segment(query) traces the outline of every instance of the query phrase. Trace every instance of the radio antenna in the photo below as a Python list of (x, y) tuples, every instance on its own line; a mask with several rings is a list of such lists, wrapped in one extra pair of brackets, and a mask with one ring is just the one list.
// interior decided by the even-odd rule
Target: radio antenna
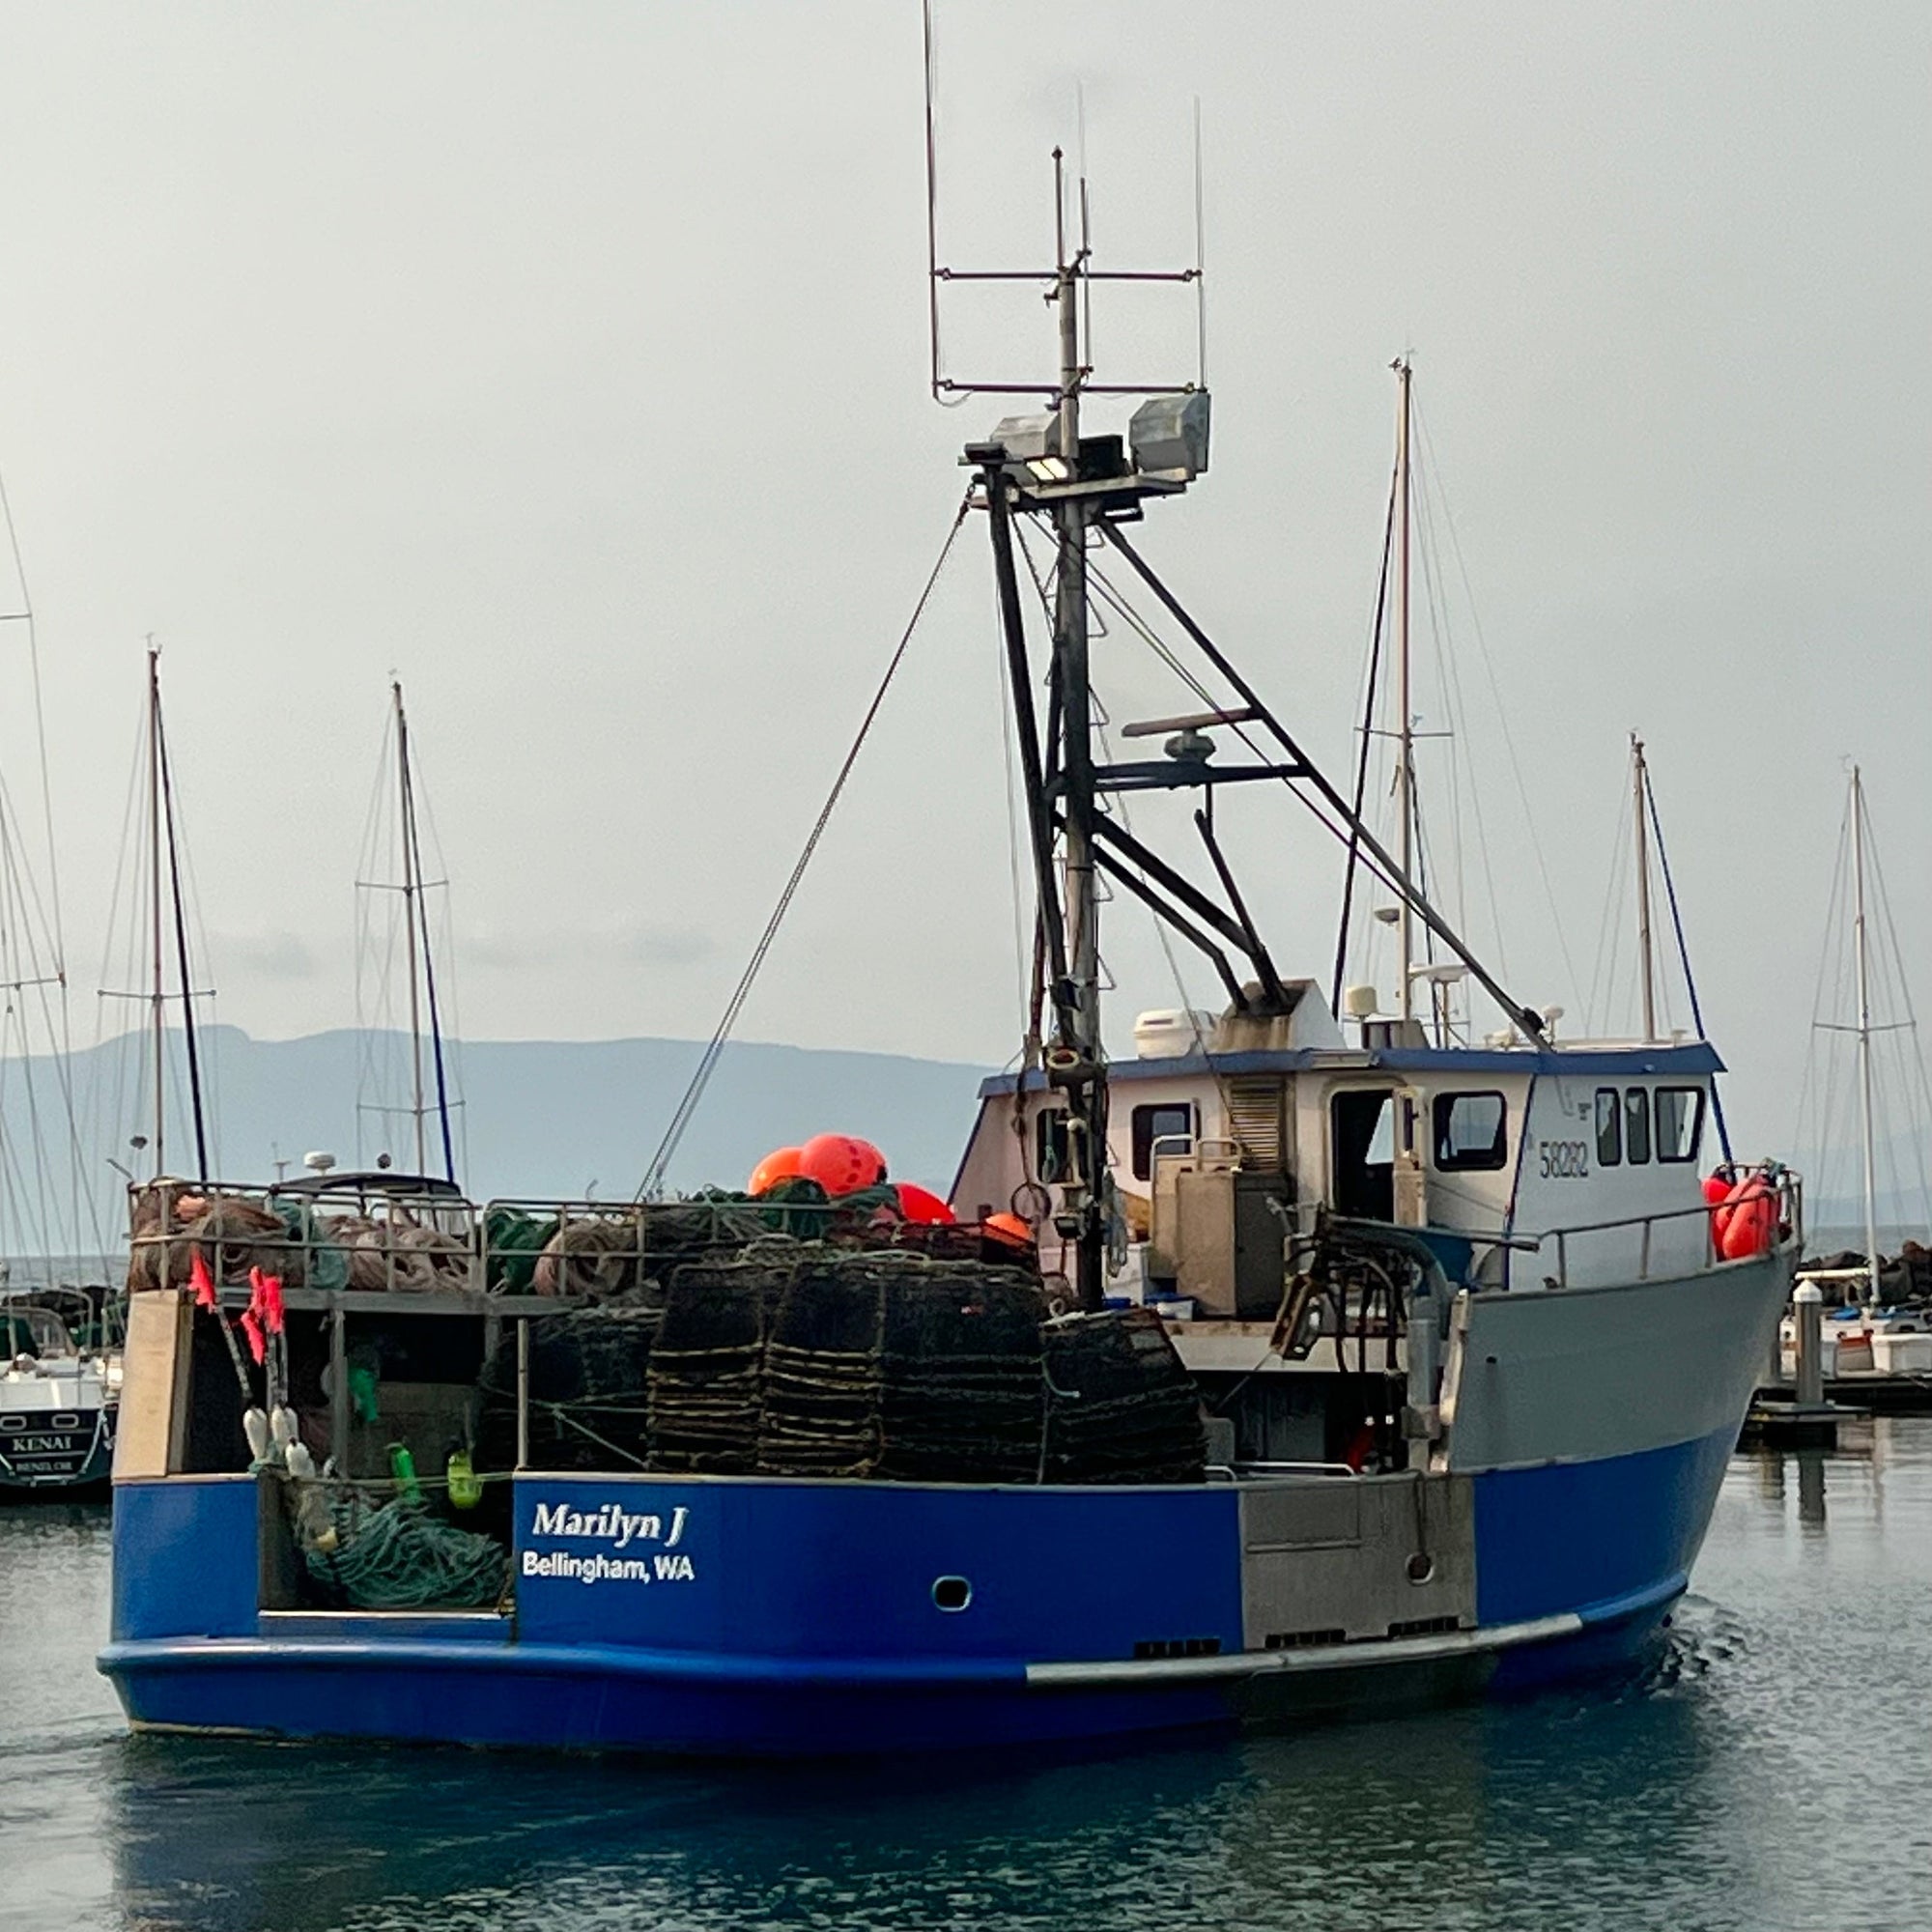
[[(940, 277), (937, 243), (936, 92), (936, 58), (932, 0), (923, 0), (923, 26), (924, 68), (924, 125), (930, 367), (930, 386), (934, 400), (946, 403), (949, 399), (942, 393), (939, 292)], [(952, 399), (954, 403), (964, 400), (963, 396)]]
[[(935, 0), (922, 0), (924, 74), (924, 122), (928, 259), (929, 385), (935, 401), (952, 408), (972, 394), (1038, 395), (1057, 410), (1066, 395), (1064, 380), (969, 380), (951, 377), (945, 366), (941, 306), (942, 286), (955, 281), (1043, 283), (1049, 302), (1062, 302), (1065, 282), (1073, 292), (1064, 298), (1077, 324), (1077, 386), (1084, 393), (1148, 397), (1191, 394), (1201, 384), (1092, 384), (1092, 283), (1098, 281), (1184, 284), (1200, 281), (1198, 109), (1197, 114), (1197, 261), (1193, 267), (1174, 271), (1095, 269), (1092, 263), (1091, 213), (1087, 175), (1084, 85), (1076, 82), (1077, 206), (1072, 210), (1078, 241), (1069, 249), (1065, 151), (1054, 149), (1055, 265), (1052, 269), (957, 269), (941, 261), (937, 236), (938, 168)], [(1204, 310), (1197, 309), (1197, 330), (1205, 330)]]
[(1204, 189), (1201, 101), (1198, 94), (1192, 99), (1192, 114), (1196, 259), (1194, 275), (1197, 300), (1197, 384), (1206, 389), (1207, 312), (1205, 271), (1205, 250)]

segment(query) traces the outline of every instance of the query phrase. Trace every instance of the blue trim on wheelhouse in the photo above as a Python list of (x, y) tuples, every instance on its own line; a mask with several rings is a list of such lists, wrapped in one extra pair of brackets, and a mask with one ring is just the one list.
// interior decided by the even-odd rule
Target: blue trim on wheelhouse
[[(1707, 1041), (1674, 1045), (1560, 1048), (1414, 1048), (1356, 1050), (1335, 1046), (1212, 1053), (1194, 1052), (1171, 1058), (1136, 1059), (1109, 1063), (1109, 1080), (1127, 1082), (1193, 1075), (1214, 1077), (1307, 1071), (1474, 1074), (1524, 1073), (1580, 1078), (1605, 1077), (1702, 1076), (1724, 1071), (1723, 1062)], [(1011, 1070), (988, 1076), (980, 1087), (980, 1098), (1046, 1091), (1047, 1082), (1038, 1068), (1023, 1074)]]

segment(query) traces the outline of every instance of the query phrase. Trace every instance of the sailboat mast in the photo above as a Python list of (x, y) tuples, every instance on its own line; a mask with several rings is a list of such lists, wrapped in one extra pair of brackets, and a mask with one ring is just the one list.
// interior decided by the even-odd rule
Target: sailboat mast
[[(1400, 522), (1397, 600), (1399, 753), (1397, 799), (1400, 818), (1399, 860), (1404, 886), (1414, 877), (1414, 824), (1413, 740), (1411, 707), (1410, 594), (1410, 411), (1411, 367), (1406, 355), (1393, 364), (1400, 384), (1397, 448), (1397, 496)], [(1406, 889), (1401, 894), (1398, 914), (1398, 1017), (1406, 1024), (1413, 1015), (1412, 971), (1414, 945), (1411, 895)]]
[(1643, 742), (1633, 732), (1633, 797), (1639, 965), (1641, 983), (1643, 1040), (1647, 1043), (1658, 1039), (1655, 1005), (1655, 965), (1652, 933), (1646, 813), (1647, 774)]
[(419, 1176), (427, 1172), (424, 1085), (419, 999), (416, 923), (417, 882), (410, 799), (408, 723), (400, 679), (392, 681), (396, 732), (400, 840), (402, 851), (409, 995), (415, 1164), (412, 1171)]
[(152, 975), (151, 1018), (154, 1063), (154, 1174), (158, 1179), (164, 1171), (164, 955), (163, 951), (161, 775), (159, 725), (158, 646), (150, 639), (148, 644), (148, 800)]
[[(1069, 1096), (1075, 1170), (1066, 1204), (1075, 1224), (1075, 1286), (1081, 1307), (1092, 1310), (1103, 1305), (1106, 1231), (1103, 1194), (1107, 1158), (1107, 1093), (1102, 1065), (1099, 1010), (1098, 900), (1094, 852), (1095, 803), (1093, 757), (1086, 543), (1089, 505), (1078, 497), (1061, 499), (1054, 512), (1058, 542), (1054, 617), (1055, 648), (1062, 701), (1062, 768), (1065, 815), (1064, 861), (1065, 918), (1076, 1070)], [(1069, 253), (1066, 237), (1062, 155), (1056, 150), (1057, 307), (1061, 365), (1056, 412), (1058, 451), (1070, 481), (1079, 474), (1079, 393), (1084, 378), (1079, 336), (1079, 286), (1084, 267), (1084, 248)]]
[(1857, 1034), (1861, 1108), (1863, 1199), (1867, 1271), (1866, 1302), (1876, 1304), (1879, 1291), (1879, 1262), (1876, 1229), (1873, 1070), (1871, 1053), (1871, 1018), (1864, 876), (1864, 816), (1861, 769), (1853, 765), (1851, 783), (1855, 913), (1854, 926), (1858, 1005)]

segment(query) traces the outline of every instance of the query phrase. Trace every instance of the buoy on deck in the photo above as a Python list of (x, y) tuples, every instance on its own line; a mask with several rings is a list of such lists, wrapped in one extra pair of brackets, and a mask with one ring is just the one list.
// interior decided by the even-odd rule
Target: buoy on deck
[(809, 1139), (799, 1151), (799, 1174), (819, 1183), (828, 1195), (835, 1198), (879, 1184), (887, 1179), (887, 1161), (876, 1146), (856, 1136), (823, 1132)]
[(1739, 1261), (1769, 1253), (1776, 1243), (1777, 1223), (1777, 1200), (1769, 1178), (1761, 1172), (1747, 1175), (1728, 1191), (1722, 1204), (1714, 1211), (1713, 1222), (1719, 1251), (1724, 1260)]
[(901, 1213), (908, 1222), (924, 1225), (946, 1225), (955, 1223), (956, 1216), (949, 1204), (935, 1193), (915, 1183), (901, 1181), (895, 1185)]
[(1018, 1215), (1010, 1212), (999, 1212), (986, 1217), (981, 1225), (984, 1233), (1004, 1244), (1017, 1247), (1032, 1248), (1035, 1244), (1035, 1236), (1028, 1223)]
[(753, 1197), (760, 1196), (781, 1181), (799, 1176), (802, 1150), (796, 1146), (776, 1150), (764, 1156), (754, 1167), (747, 1183), (746, 1192)]

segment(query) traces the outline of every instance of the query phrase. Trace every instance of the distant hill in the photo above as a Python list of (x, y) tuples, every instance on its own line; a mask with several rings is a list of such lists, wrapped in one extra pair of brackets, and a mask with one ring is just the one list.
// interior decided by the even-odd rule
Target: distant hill
[[(699, 1043), (658, 1038), (602, 1041), (470, 1041), (452, 1044), (449, 1063), (460, 1072), (459, 1178), (472, 1197), (580, 1197), (592, 1184), (600, 1198), (623, 1199), (635, 1191), (701, 1054)], [(882, 1147), (895, 1176), (948, 1189), (975, 1115), (981, 1067), (889, 1055), (735, 1042), (727, 1045), (668, 1173), (671, 1186), (740, 1185), (762, 1153), (826, 1129), (863, 1134)], [(358, 1071), (367, 1060), (396, 1068), (407, 1065), (406, 1040), (341, 1030), (289, 1040), (261, 1040), (223, 1025), (203, 1037), (216, 1135), (211, 1165), (234, 1181), (271, 1179), (273, 1151), (297, 1165), (307, 1151), (326, 1148), (345, 1168), (357, 1164)], [(126, 1145), (135, 1121), (91, 1125), (131, 1106), (130, 1042), (124, 1038), (74, 1054), (74, 1081), (83, 1115), (83, 1141), (117, 1222), (122, 1210), (107, 1153), (139, 1167)], [(167, 1166), (177, 1173), (191, 1168), (188, 1133), (170, 1118)], [(413, 1165), (407, 1119), (391, 1119), (388, 1145), (398, 1166)], [(381, 1124), (365, 1118), (359, 1159), (372, 1161), (382, 1140)], [(394, 1081), (377, 1099), (393, 1106), (408, 1096)]]

